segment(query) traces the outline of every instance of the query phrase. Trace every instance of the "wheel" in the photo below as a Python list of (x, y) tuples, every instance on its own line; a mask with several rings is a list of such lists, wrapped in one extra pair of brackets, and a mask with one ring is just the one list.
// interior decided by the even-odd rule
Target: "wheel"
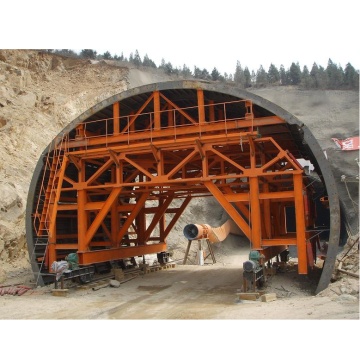
[(86, 284), (92, 281), (93, 277), (93, 273), (87, 273), (89, 274), (82, 275), (78, 277), (80, 283), (82, 284)]

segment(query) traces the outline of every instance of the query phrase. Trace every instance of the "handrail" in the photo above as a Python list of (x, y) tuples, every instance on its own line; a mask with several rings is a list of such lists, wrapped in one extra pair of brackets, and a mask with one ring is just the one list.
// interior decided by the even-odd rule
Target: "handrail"
[[(227, 135), (229, 130), (228, 124), (231, 122), (251, 119), (251, 125), (249, 131), (253, 132), (253, 125), (254, 117), (252, 111), (252, 105), (250, 100), (237, 100), (235, 101), (224, 102), (204, 105), (205, 108), (219, 106), (223, 107), (223, 119), (212, 121), (208, 120), (204, 123), (200, 124), (198, 121), (196, 124), (190, 122), (190, 120), (184, 117), (182, 120), (176, 119), (176, 115), (187, 110), (199, 109), (199, 106), (186, 107), (182, 108), (173, 108), (160, 111), (160, 115), (172, 113), (173, 125), (164, 126), (159, 129), (154, 129), (154, 121), (155, 111), (145, 112), (134, 115), (134, 114), (117, 117), (118, 120), (129, 124), (134, 116), (136, 116), (136, 120), (131, 126), (125, 125), (126, 130), (117, 134), (113, 134), (113, 127), (110, 123), (114, 121), (114, 118), (107, 118), (89, 121), (82, 124), (83, 128), (83, 132), (81, 137), (76, 136), (72, 139), (68, 138), (65, 145), (67, 147), (73, 147), (77, 142), (82, 141), (82, 145), (76, 146), (83, 146), (87, 148), (89, 140), (103, 139), (106, 148), (110, 145), (109, 138), (115, 136), (119, 139), (123, 138), (129, 145), (135, 134), (147, 134), (153, 142), (155, 132), (159, 133), (164, 130), (170, 130), (164, 136), (168, 137), (170, 136), (174, 137), (174, 141), (180, 135), (178, 130), (188, 128), (195, 129), (200, 138), (207, 129), (211, 130), (211, 124), (224, 124), (222, 129)], [(245, 116), (242, 108), (238, 115), (230, 117), (227, 109), (227, 105), (235, 105), (237, 104), (245, 104)], [(103, 129), (105, 133), (95, 133), (91, 132), (91, 128)], [(141, 121), (142, 129), (134, 129), (135, 125)], [(189, 118), (192, 118), (189, 113)]]
[[(63, 158), (61, 155), (66, 149), (66, 145), (68, 142), (68, 135), (63, 134), (59, 142), (59, 137), (55, 137), (52, 141), (50, 145), (49, 150), (46, 157), (40, 189), (37, 203), (34, 214), (34, 220), (33, 225), (37, 236), (42, 236), (44, 231), (48, 234), (49, 209), (50, 211), (49, 204), (46, 204), (46, 194), (49, 190), (49, 197), (48, 202), (52, 195), (55, 188), (55, 183), (56, 175), (60, 168), (63, 160)], [(46, 177), (46, 173), (50, 172), (49, 178), (53, 176), (51, 184)], [(46, 186), (45, 183), (46, 181), (48, 181)]]

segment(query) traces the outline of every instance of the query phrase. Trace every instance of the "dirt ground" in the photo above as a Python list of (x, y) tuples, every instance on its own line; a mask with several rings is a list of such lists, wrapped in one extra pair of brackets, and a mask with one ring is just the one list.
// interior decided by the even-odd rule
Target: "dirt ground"
[(276, 293), (277, 299), (270, 302), (263, 302), (259, 299), (255, 300), (239, 300), (242, 283), (241, 271), (237, 265), (217, 264), (201, 266), (191, 265), (177, 265), (173, 268), (165, 269), (137, 277), (122, 284), (117, 288), (108, 286), (97, 290), (89, 285), (76, 287), (72, 283), (66, 297), (55, 296), (51, 293), (55, 290), (53, 286), (30, 290), (21, 296), (1, 296), (0, 301), (0, 319), (67, 319), (142, 320), (146, 319), (157, 320), (212, 320), (216, 319), (227, 320), (238, 320), (251, 319), (255, 320), (338, 319), (344, 320), (351, 319), (359, 320), (359, 301), (326, 296), (313, 296), (304, 285), (305, 280), (298, 276), (295, 269), (285, 273), (279, 273), (268, 279), (268, 284), (264, 285), (265, 293)]
[(358, 280), (345, 277), (331, 284), (329, 288), (314, 296), (323, 261), (318, 260), (315, 268), (307, 275), (299, 275), (297, 271), (297, 258), (290, 258), (286, 265), (279, 263), (273, 263), (273, 273), (264, 277), (264, 285), (255, 289), (261, 294), (276, 294), (276, 299), (268, 302), (261, 301), (261, 296), (254, 300), (240, 299), (239, 293), (243, 293), (242, 263), (247, 260), (248, 253), (244, 248), (232, 249), (231, 256), (216, 257), (221, 252), (213, 246), (216, 260), (214, 264), (209, 256), (203, 265), (198, 265), (195, 257), (190, 259), (183, 266), (183, 259), (172, 260), (162, 269), (145, 257), (147, 263), (152, 271), (147, 273), (141, 272), (138, 266), (129, 270), (119, 287), (109, 286), (109, 279), (104, 279), (100, 282), (82, 285), (73, 280), (64, 280), (65, 296), (56, 296), (54, 284), (42, 287), (34, 287), (34, 277), (27, 271), (14, 270), (13, 278), (7, 284), (25, 284), (33, 288), (20, 296), (4, 295), (0, 297), (0, 319), (55, 319), (152, 320), (242, 320), (246, 319), (261, 320), (274, 320), (359, 319)]

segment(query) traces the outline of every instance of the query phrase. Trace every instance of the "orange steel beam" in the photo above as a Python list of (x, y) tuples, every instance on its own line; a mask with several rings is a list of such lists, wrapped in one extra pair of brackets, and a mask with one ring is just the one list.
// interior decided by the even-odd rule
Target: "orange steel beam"
[(87, 265), (121, 259), (133, 257), (162, 252), (166, 251), (167, 247), (166, 243), (158, 243), (160, 244), (143, 245), (123, 247), (118, 248), (108, 249), (89, 251), (78, 251), (79, 263), (83, 265)]
[(128, 123), (125, 127), (121, 132), (123, 134), (130, 129), (131, 131), (131, 127), (134, 125), (135, 121), (145, 108), (151, 101), (154, 97), (154, 93), (149, 96), (149, 97), (135, 114), (131, 115), (129, 119), (128, 117)]
[(299, 274), (307, 274), (307, 264), (306, 241), (306, 235), (304, 229), (306, 228), (305, 223), (304, 207), (303, 190), (303, 183), (301, 174), (293, 174), (294, 181), (295, 203), (296, 230), (297, 246), (298, 258), (298, 270)]
[(149, 194), (149, 192), (144, 192), (138, 200), (135, 206), (126, 220), (124, 224), (120, 230), (117, 236), (117, 242), (118, 246), (121, 242), (123, 237), (124, 236), (131, 225), (136, 216), (138, 215), (145, 203)]
[(159, 91), (155, 91), (154, 94), (154, 130), (156, 131), (161, 129), (160, 118), (160, 95)]
[(190, 197), (192, 196), (187, 196), (184, 200), (181, 206), (176, 211), (174, 216), (168, 225), (164, 230), (164, 240), (166, 243), (166, 238), (167, 238), (170, 232), (178, 220), (185, 209), (188, 205), (192, 198)]
[(114, 128), (113, 132), (115, 136), (116, 135), (119, 134), (120, 130), (120, 106), (119, 102), (115, 102), (113, 105), (113, 112), (114, 124)]
[(198, 109), (198, 115), (199, 123), (200, 125), (205, 124), (205, 112), (204, 103), (205, 105), (204, 98), (204, 94), (202, 89), (197, 89), (197, 93)]
[(249, 226), (241, 216), (236, 210), (226, 199), (223, 193), (219, 190), (217, 186), (212, 183), (211, 181), (206, 181), (208, 182), (204, 182), (204, 184), (209, 190), (216, 199), (229, 215), (235, 222), (247, 237), (247, 238), (251, 240), (251, 230)]
[[(124, 133), (123, 131), (118, 135), (109, 134), (102, 136), (87, 137), (85, 140), (77, 140), (75, 139), (70, 142), (71, 147), (75, 148), (79, 146), (83, 147), (85, 144), (88, 149), (95, 146), (108, 145), (116, 143), (127, 143), (139, 140), (154, 140), (160, 138), (168, 137), (185, 138), (195, 134), (200, 134), (200, 128), (189, 124), (185, 126), (177, 127), (164, 128), (158, 131), (152, 130), (143, 131), (128, 133), (130, 132)], [(224, 131), (222, 132), (235, 132), (239, 136), (238, 131), (242, 128), (244, 135), (248, 133), (246, 129), (254, 124), (254, 127), (260, 127), (266, 125), (283, 124), (284, 122), (280, 119), (276, 117), (267, 117), (265, 118), (259, 118), (252, 121), (246, 120), (227, 120), (220, 123), (214, 122), (216, 123), (205, 122), (201, 127), (201, 134)]]
[(144, 234), (144, 239), (142, 239), (146, 242), (149, 238), (156, 225), (157, 225), (165, 213), (168, 207), (172, 201), (174, 197), (175, 196), (169, 196), (162, 205), (158, 207), (155, 215), (153, 218), (151, 223)]
[(82, 246), (81, 249), (87, 249), (88, 246), (92, 238), (101, 224), (105, 217), (108, 213), (111, 207), (121, 192), (123, 188), (119, 187), (117, 188), (113, 188), (109, 196), (105, 202), (94, 220), (87, 231), (86, 232), (85, 236), (83, 238), (79, 238), (79, 245), (81, 242)]

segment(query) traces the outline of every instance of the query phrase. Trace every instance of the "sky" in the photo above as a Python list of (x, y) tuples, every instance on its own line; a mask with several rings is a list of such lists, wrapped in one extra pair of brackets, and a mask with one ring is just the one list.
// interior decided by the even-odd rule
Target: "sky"
[(0, 48), (5, 49), (93, 49), (99, 54), (109, 51), (113, 55), (123, 55), (127, 57), (138, 49), (141, 59), (146, 54), (159, 66), (163, 59), (176, 67), (181, 67), (185, 64), (193, 71), (195, 66), (212, 71), (215, 66), (221, 74), (233, 74), (238, 60), (243, 68), (257, 71), (261, 65), (267, 71), (271, 63), (279, 68), (282, 64), (287, 70), (293, 63), (299, 63), (302, 70), (305, 64), (311, 71), (313, 63), (326, 67), (329, 60), (344, 68), (349, 61), (356, 69), (360, 69), (359, 32), (359, 14), (353, 0), (331, 1), (308, 0), (296, 1), (274, 0), (251, 0), (191, 1), (139, 0), (125, 1), (103, 0), (94, 2), (86, 1), (64, 0), (55, 3), (42, 0), (4, 2), (1, 7), (2, 14), (0, 24), (1, 37)]

